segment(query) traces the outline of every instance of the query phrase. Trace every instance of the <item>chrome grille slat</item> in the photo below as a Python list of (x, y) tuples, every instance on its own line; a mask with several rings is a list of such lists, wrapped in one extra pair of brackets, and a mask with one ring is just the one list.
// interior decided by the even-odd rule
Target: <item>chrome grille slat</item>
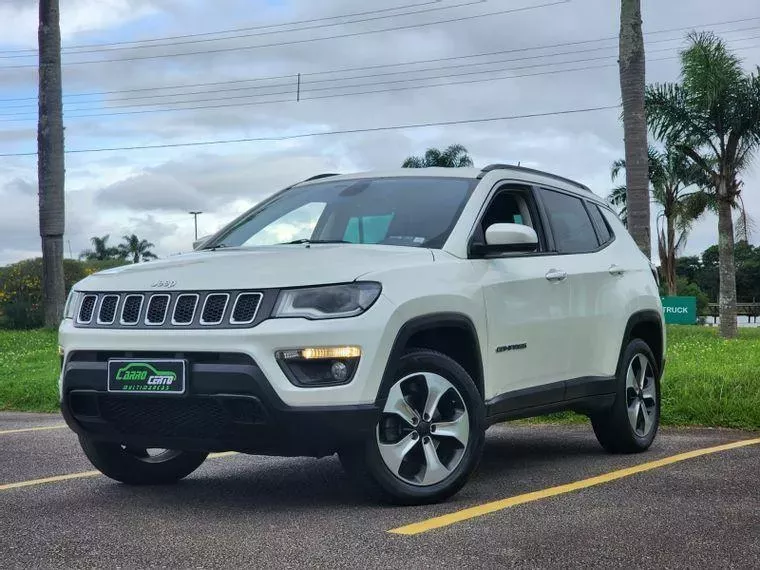
[(227, 293), (209, 293), (206, 297), (203, 304), (203, 308), (201, 312), (200, 324), (205, 326), (210, 325), (218, 325), (224, 320), (224, 316), (230, 295)]
[(177, 298), (174, 306), (174, 310), (172, 315), (171, 324), (177, 326), (188, 326), (192, 324), (198, 304), (199, 298), (199, 294), (180, 294)]
[(101, 297), (97, 320), (97, 323), (101, 325), (109, 325), (114, 323), (116, 317), (120, 296), (115, 294), (106, 294)]
[(142, 294), (127, 294), (124, 299), (120, 320), (120, 325), (134, 325), (138, 324), (140, 315), (142, 308), (144, 297)]
[(82, 324), (87, 324), (92, 321), (98, 299), (98, 295), (85, 295), (81, 302), (78, 315), (78, 322)]
[(166, 294), (155, 294), (150, 297), (148, 302), (144, 320), (145, 324), (151, 326), (160, 326), (165, 322), (172, 295)]
[(238, 325), (241, 324), (250, 324), (255, 320), (263, 295), (260, 293), (240, 293), (237, 297), (233, 306), (230, 318), (230, 323)]

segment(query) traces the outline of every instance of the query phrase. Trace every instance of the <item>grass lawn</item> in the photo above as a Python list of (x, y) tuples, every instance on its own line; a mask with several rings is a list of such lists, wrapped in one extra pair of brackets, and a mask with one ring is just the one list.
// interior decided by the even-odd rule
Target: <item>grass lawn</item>
[(12, 331), (0, 330), (0, 410), (10, 410), (50, 412), (58, 410), (58, 395), (57, 382), (59, 370), (59, 360), (57, 354), (57, 330)]
[[(662, 386), (663, 407), (662, 422), (668, 425), (697, 425), (751, 429), (760, 429), (760, 329), (741, 329), (739, 338), (730, 342), (717, 338), (716, 329), (692, 326), (668, 326), (668, 358)], [(58, 408), (57, 397), (58, 365), (56, 331), (39, 330), (35, 331), (0, 331), (0, 410), (54, 411)], [(573, 414), (555, 414), (553, 420), (574, 421)]]

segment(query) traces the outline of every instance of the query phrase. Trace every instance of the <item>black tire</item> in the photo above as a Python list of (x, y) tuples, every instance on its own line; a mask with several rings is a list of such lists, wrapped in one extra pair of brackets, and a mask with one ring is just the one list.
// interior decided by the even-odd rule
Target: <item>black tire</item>
[[(385, 502), (403, 505), (418, 505), (440, 502), (452, 496), (462, 488), (477, 466), (482, 454), (485, 435), (485, 409), (483, 398), (472, 379), (462, 366), (448, 356), (432, 350), (418, 349), (406, 353), (399, 361), (393, 383), (418, 372), (426, 372), (439, 375), (453, 385), (467, 411), (469, 424), (467, 444), (460, 448), (460, 458), (447, 477), (438, 483), (423, 486), (409, 483), (401, 479), (388, 468), (381, 455), (378, 442), (380, 423), (363, 444), (338, 452), (341, 462), (346, 472), (355, 479), (373, 496)], [(424, 436), (420, 436), (420, 446), (424, 441)], [(430, 438), (438, 437), (431, 432)], [(433, 425), (432, 418), (428, 424)]]
[(199, 467), (207, 457), (207, 452), (170, 451), (164, 461), (159, 457), (151, 459), (148, 455), (146, 450), (129, 449), (119, 444), (94, 441), (84, 436), (79, 436), (80, 444), (89, 460), (97, 469), (110, 478), (131, 485), (157, 485), (174, 483), (187, 476)]
[[(596, 437), (604, 449), (611, 453), (636, 453), (646, 451), (654, 440), (658, 430), (660, 415), (660, 371), (650, 347), (641, 339), (632, 339), (626, 348), (619, 363), (616, 375), (616, 395), (614, 403), (608, 411), (590, 417)], [(654, 382), (655, 401), (649, 416), (652, 423), (648, 431), (642, 434), (637, 432), (629, 419), (629, 405), (633, 405), (638, 396), (635, 389), (627, 387), (626, 377), (634, 359), (643, 354), (651, 367), (652, 375), (648, 382)], [(639, 425), (644, 425), (640, 411), (636, 416)]]

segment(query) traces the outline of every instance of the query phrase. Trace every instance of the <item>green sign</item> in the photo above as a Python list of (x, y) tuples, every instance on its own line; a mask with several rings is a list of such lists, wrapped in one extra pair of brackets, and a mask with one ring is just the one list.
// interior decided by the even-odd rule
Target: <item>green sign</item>
[(665, 322), (669, 324), (695, 324), (697, 321), (696, 297), (674, 296), (661, 297), (662, 300)]

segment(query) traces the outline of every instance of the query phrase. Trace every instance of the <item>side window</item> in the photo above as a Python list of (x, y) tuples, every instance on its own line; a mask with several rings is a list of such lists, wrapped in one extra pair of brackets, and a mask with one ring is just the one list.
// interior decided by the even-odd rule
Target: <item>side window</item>
[(529, 226), (535, 230), (539, 238), (539, 246), (538, 251), (545, 251), (545, 243), (532, 193), (529, 187), (514, 185), (510, 185), (500, 189), (494, 195), (474, 232), (472, 243), (476, 245), (485, 243), (485, 232), (488, 227), (497, 223), (511, 223)]
[(344, 241), (348, 241), (353, 243), (374, 244), (382, 242), (385, 238), (394, 215), (393, 213), (386, 215), (351, 217), (348, 221), (343, 238)]
[(600, 245), (604, 245), (608, 243), (612, 240), (612, 233), (606, 221), (597, 204), (591, 203), (587, 203), (589, 213), (596, 227), (598, 233)]
[(570, 195), (554, 191), (542, 189), (542, 196), (553, 233), (556, 247), (559, 253), (583, 253), (595, 250), (599, 245), (593, 224), (581, 199)]

